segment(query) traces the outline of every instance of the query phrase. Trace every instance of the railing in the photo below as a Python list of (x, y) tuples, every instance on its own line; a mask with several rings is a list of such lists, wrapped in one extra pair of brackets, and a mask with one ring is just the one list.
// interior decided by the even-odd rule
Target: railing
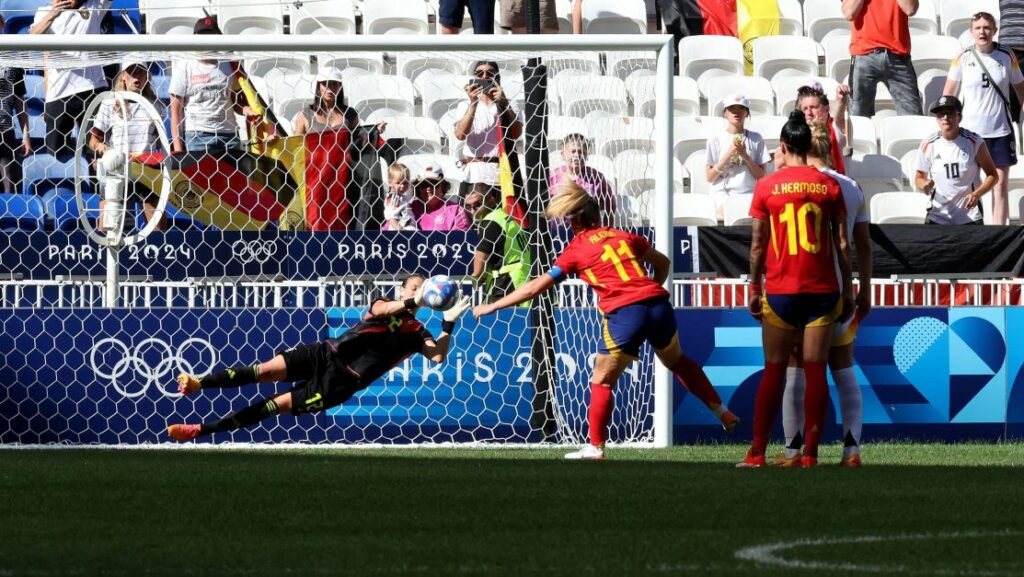
[[(128, 278), (121, 280), (119, 287), (122, 306), (128, 308), (314, 308), (366, 306), (379, 295), (394, 296), (398, 282), (361, 278), (329, 278), (307, 281), (243, 278), (210, 280), (196, 279), (172, 282)], [(893, 276), (872, 281), (872, 305), (878, 307), (905, 306), (1024, 306), (1024, 278), (933, 278)], [(0, 308), (103, 308), (105, 289), (103, 279), (65, 278), (53, 280), (0, 280)], [(749, 285), (745, 280), (699, 277), (673, 278), (671, 292), (676, 307), (745, 308), (749, 297)], [(594, 294), (582, 281), (570, 280), (557, 286), (556, 307), (593, 307), (596, 302)], [(465, 288), (479, 303), (484, 295), (468, 281)]]

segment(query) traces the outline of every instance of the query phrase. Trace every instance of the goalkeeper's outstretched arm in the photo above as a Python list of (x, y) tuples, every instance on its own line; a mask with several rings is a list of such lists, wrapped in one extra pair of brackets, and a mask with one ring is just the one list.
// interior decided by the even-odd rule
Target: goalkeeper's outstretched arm
[(556, 283), (556, 279), (550, 274), (544, 274), (533, 279), (507, 295), (491, 304), (480, 305), (474, 308), (473, 312), (474, 318), (478, 318), (482, 316), (488, 315), (498, 310), (520, 304), (535, 297), (551, 288)]

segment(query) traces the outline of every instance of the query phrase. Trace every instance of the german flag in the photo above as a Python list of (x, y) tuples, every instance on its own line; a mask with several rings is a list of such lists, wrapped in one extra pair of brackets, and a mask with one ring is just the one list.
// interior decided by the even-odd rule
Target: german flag
[(700, 35), (722, 35), (738, 37), (743, 42), (747, 74), (752, 74), (752, 42), (756, 37), (780, 34), (780, 14), (777, 2), (773, 0), (673, 0), (672, 5), (676, 14), (665, 14), (665, 21), (669, 28), (674, 28), (685, 36)]

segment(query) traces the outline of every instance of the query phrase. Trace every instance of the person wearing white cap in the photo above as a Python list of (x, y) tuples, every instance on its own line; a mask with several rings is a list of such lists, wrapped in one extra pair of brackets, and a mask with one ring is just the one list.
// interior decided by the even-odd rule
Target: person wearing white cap
[(424, 166), (414, 185), (415, 192), (412, 207), (413, 213), (416, 217), (419, 230), (436, 230), (440, 231), (469, 230), (472, 224), (471, 220), (467, 212), (460, 204), (446, 201), (446, 196), (450, 187), (449, 183), (444, 179), (444, 171), (437, 163), (431, 162)]
[[(354, 109), (347, 106), (344, 95), (344, 79), (340, 70), (334, 67), (324, 67), (319, 70), (315, 78), (316, 82), (314, 89), (313, 102), (310, 107), (299, 111), (293, 119), (293, 135), (300, 135), (344, 128), (354, 130), (361, 124), (358, 114)], [(378, 131), (383, 132), (386, 126), (386, 122), (380, 122), (377, 126)]]
[(711, 186), (711, 193), (717, 205), (720, 220), (725, 203), (729, 196), (753, 193), (756, 182), (766, 174), (766, 165), (772, 160), (759, 133), (745, 129), (745, 122), (750, 113), (749, 99), (739, 94), (726, 97), (723, 101), (723, 114), (727, 122), (726, 131), (708, 137), (706, 152), (706, 177)]
[[(160, 147), (159, 132), (158, 128), (142, 105), (125, 99), (123, 111), (120, 103), (116, 100), (106, 100), (99, 106), (89, 133), (89, 148), (100, 158), (111, 148), (126, 153), (130, 156), (157, 151)], [(134, 60), (123, 61), (120, 71), (114, 80), (113, 91), (123, 91), (139, 94), (152, 104), (161, 118), (164, 114), (164, 107), (155, 93), (150, 82), (148, 63)], [(148, 222), (154, 216), (158, 196), (140, 183), (132, 181), (132, 197), (142, 202), (144, 215)], [(157, 226), (157, 230), (163, 230), (165, 223), (162, 217)], [(100, 211), (102, 215), (105, 201), (101, 199)], [(102, 174), (102, 163), (98, 163), (99, 169)]]

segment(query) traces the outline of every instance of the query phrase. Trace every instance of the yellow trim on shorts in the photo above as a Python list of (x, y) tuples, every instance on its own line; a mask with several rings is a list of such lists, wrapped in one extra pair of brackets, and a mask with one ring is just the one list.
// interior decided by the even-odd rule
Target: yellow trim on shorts
[[(834, 336), (833, 340), (831, 341), (830, 346), (835, 348), (847, 346), (854, 342), (859, 326), (859, 320), (854, 316), (845, 327), (843, 331), (839, 334)], [(837, 325), (837, 328), (844, 326), (842, 325)]]
[(657, 349), (657, 353), (662, 353), (669, 352), (673, 350), (682, 350), (679, 344), (678, 333), (675, 333), (669, 343), (664, 347), (660, 349)]
[(605, 345), (609, 352), (608, 354), (618, 359), (625, 359), (631, 361), (639, 360), (639, 357), (627, 354), (613, 339), (609, 330), (607, 318), (605, 316), (602, 320), (603, 330), (602, 332)]
[(843, 302), (842, 297), (838, 298), (836, 303), (832, 310), (808, 323), (805, 327), (817, 327), (830, 325), (836, 321), (842, 314)]
[(772, 309), (767, 299), (767, 295), (763, 294), (761, 297), (762, 307), (762, 320), (778, 328), (789, 330), (796, 330), (796, 328), (785, 321), (774, 311)]

